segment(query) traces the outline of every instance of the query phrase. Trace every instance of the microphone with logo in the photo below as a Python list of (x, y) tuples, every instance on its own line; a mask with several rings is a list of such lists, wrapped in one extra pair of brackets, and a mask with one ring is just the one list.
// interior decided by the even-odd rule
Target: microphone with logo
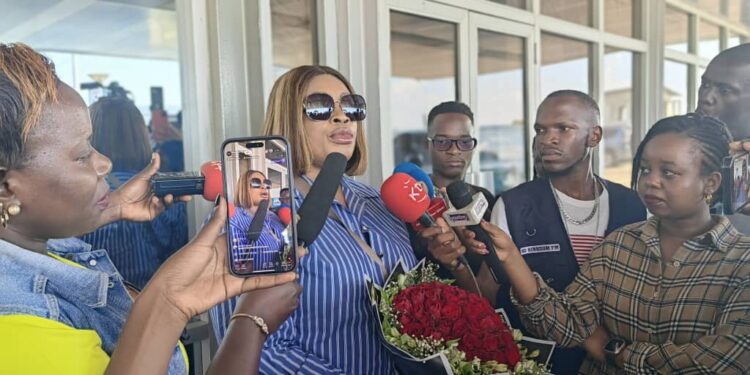
[(455, 209), (447, 211), (443, 216), (447, 220), (451, 226), (464, 226), (476, 234), (476, 239), (487, 246), (488, 254), (483, 257), (494, 279), (498, 284), (507, 279), (504, 275), (501, 262), (496, 253), (490, 237), (479, 224), (483, 216), (489, 205), (482, 193), (477, 193), (472, 197), (469, 187), (464, 181), (456, 181), (447, 187), (447, 192), (450, 202)]
[[(435, 218), (445, 211), (445, 203), (440, 198), (439, 202), (442, 202), (442, 208), (431, 203), (437, 200), (430, 201), (428, 194), (428, 190), (422, 182), (416, 180), (406, 173), (395, 173), (385, 181), (381, 187), (381, 196), (388, 210), (396, 217), (405, 222), (419, 225), (419, 230), (437, 225)], [(471, 266), (463, 255), (457, 259), (466, 266)]]

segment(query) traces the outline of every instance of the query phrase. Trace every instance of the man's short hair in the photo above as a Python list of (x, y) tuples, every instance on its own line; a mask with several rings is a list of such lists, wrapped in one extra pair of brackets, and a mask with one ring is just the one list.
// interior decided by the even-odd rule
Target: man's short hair
[(474, 122), (474, 118), (473, 113), (469, 107), (465, 104), (461, 102), (453, 101), (447, 101), (439, 104), (431, 109), (428, 115), (428, 122), (427, 120), (428, 127), (432, 126), (434, 120), (437, 116), (441, 114), (452, 113), (456, 113), (465, 115), (470, 118), (472, 125)]
[(722, 60), (730, 62), (734, 64), (737, 63), (741, 63), (750, 64), (750, 43), (745, 43), (722, 51), (711, 60), (713, 61)]
[(589, 95), (580, 91), (574, 90), (558, 90), (548, 95), (541, 104), (552, 98), (567, 97), (572, 97), (578, 100), (590, 114), (589, 119), (592, 126), (600, 126), (600, 110), (596, 101)]

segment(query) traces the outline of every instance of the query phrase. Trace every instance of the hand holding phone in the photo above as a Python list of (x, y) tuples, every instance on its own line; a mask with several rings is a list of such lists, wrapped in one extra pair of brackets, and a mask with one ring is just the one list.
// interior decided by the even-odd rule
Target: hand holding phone
[(281, 220), (277, 212), (282, 206), (273, 203), (279, 202), (281, 190), (288, 189), (294, 191), (292, 171), (288, 143), (285, 138), (272, 136), (229, 139), (222, 144), (222, 167), (225, 197), (235, 208), (234, 213), (227, 215), (227, 231), (229, 266), (232, 273), (238, 276), (287, 272), (295, 269), (297, 261), (296, 220), (293, 204), (289, 207), (290, 215), (282, 215), (291, 219), (288, 223)]

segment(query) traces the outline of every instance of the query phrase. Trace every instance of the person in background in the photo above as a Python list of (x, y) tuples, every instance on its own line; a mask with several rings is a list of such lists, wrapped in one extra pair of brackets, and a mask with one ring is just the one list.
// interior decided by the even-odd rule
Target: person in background
[[(104, 226), (81, 237), (83, 241), (91, 245), (93, 249), (107, 249), (110, 258), (126, 281), (140, 289), (144, 287), (154, 273), (165, 260), (188, 241), (186, 204), (182, 202), (178, 202), (148, 222), (118, 221)], [(93, 132), (91, 142), (93, 147), (112, 161), (112, 171), (105, 177), (111, 190), (115, 190), (132, 178), (149, 164), (152, 156), (146, 127), (142, 115), (133, 102), (126, 97), (103, 97), (93, 104), (90, 109)]]
[(166, 112), (161, 109), (152, 109), (151, 127), (150, 125), (152, 139), (155, 144), (154, 148), (160, 155), (163, 161), (162, 172), (179, 172), (184, 171), (184, 149), (182, 131), (182, 112), (179, 112), (176, 117), (177, 121), (174, 125), (171, 124)]
[[(220, 236), (227, 208), (223, 198), (208, 224), (192, 241), (168, 260), (140, 294), (127, 288), (104, 250), (95, 250), (75, 237), (117, 220), (151, 221), (175, 200), (170, 194), (159, 200), (151, 190), (149, 179), (159, 170), (160, 158), (155, 154), (146, 168), (111, 193), (105, 178), (113, 163), (91, 146), (92, 126), (86, 106), (74, 89), (59, 80), (50, 61), (26, 45), (0, 43), (0, 242), (0, 374), (187, 374), (188, 366), (179, 338), (189, 319), (225, 299), (256, 289), (279, 286), (266, 291), (274, 297), (274, 303), (267, 303), (268, 295), (257, 295), (258, 305), (251, 308), (241, 303), (237, 310), (244, 316), (234, 320), (231, 341), (237, 344), (219, 352), (243, 354), (218, 356), (214, 364), (217, 369), (229, 368), (245, 373), (257, 372), (257, 361), (265, 336), (294, 309), (299, 289), (293, 281), (296, 276), (293, 272), (247, 279), (233, 277), (227, 268), (226, 237)], [(256, 296), (245, 294), (241, 301), (254, 300)], [(255, 321), (260, 315), (269, 322)], [(217, 371), (210, 374), (238, 373)]]
[[(743, 44), (722, 51), (712, 59), (701, 78), (701, 84), (698, 91), (698, 102), (696, 112), (719, 119), (727, 125), (735, 141), (750, 140), (750, 85), (750, 44)], [(731, 215), (729, 217), (735, 227), (743, 233), (750, 234), (750, 217), (743, 215)], [(714, 212), (722, 212), (722, 205), (718, 204)]]
[[(444, 188), (457, 181), (463, 181), (470, 166), (474, 151), (477, 145), (477, 139), (472, 136), (474, 121), (473, 112), (466, 104), (454, 101), (440, 103), (431, 109), (428, 115), (428, 133), (427, 137), (432, 163), (432, 171), (431, 178), (436, 188)], [(480, 191), (488, 201), (490, 208), (494, 205), (495, 198), (491, 192), (484, 188), (479, 186), (469, 184), (472, 195)], [(486, 213), (489, 219), (490, 209)]]
[[(628, 225), (613, 232), (592, 253), (571, 284), (562, 293), (553, 288), (538, 274), (533, 274), (513, 240), (497, 226), (483, 222), (483, 228), (489, 232), (513, 289), (513, 300), (520, 313), (526, 328), (565, 347), (586, 345), (589, 355), (580, 373), (647, 373), (748, 374), (750, 367), (750, 238), (738, 232), (727, 218), (710, 214), (710, 206), (721, 197), (721, 160), (728, 155), (730, 134), (724, 124), (712, 118), (693, 114), (662, 119), (652, 126), (636, 152), (633, 169), (639, 172), (633, 185), (653, 216), (646, 221)], [(471, 249), (482, 252), (476, 242)]]
[[(646, 219), (645, 208), (634, 191), (623, 186), (601, 178), (593, 173), (592, 151), (601, 141), (600, 113), (597, 103), (585, 93), (571, 90), (552, 92), (539, 106), (534, 127), (536, 133), (533, 146), (535, 166), (542, 176), (501, 193), (492, 211), (492, 223), (505, 231), (520, 250), (524, 260), (533, 271), (538, 273), (554, 290), (563, 291), (573, 280), (582, 265), (588, 260), (592, 250), (608, 234), (625, 225)], [(510, 300), (510, 285), (506, 281), (499, 285), (492, 280), (480, 277), (479, 281), (482, 292), (496, 306), (505, 310), (513, 327), (519, 327), (528, 335), (533, 335), (533, 330), (523, 328), (518, 312)], [(582, 347), (556, 348), (552, 358), (552, 372), (556, 374), (577, 373), (587, 353)], [(433, 243), (430, 251), (442, 262), (452, 261), (464, 248)], [(475, 242), (471, 231), (467, 240)]]

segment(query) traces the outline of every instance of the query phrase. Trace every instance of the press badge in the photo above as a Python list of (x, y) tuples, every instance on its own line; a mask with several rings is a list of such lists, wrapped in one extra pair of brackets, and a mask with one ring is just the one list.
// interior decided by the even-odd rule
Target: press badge
[(522, 255), (534, 254), (543, 253), (554, 252), (558, 252), (562, 250), (559, 244), (545, 244), (543, 245), (539, 245), (523, 247), (520, 250)]

